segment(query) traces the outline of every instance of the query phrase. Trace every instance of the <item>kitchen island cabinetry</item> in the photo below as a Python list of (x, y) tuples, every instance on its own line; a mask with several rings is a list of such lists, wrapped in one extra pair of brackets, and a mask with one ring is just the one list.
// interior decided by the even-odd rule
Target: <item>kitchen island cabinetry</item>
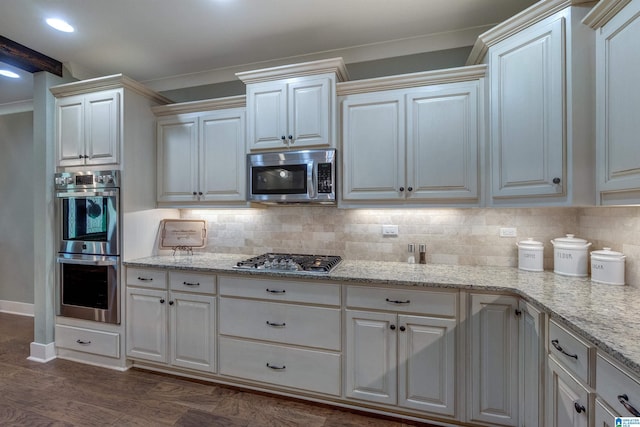
[(489, 193), (487, 203), (491, 206), (551, 206), (592, 205), (594, 192), (593, 155), (594, 145), (593, 130), (594, 80), (592, 70), (594, 66), (591, 50), (593, 46), (593, 35), (580, 21), (589, 10), (589, 6), (577, 5), (558, 10), (559, 2), (540, 2), (479, 36), (467, 64), (487, 62), (490, 69), (488, 129), (489, 151), (487, 174)]
[(226, 276), (220, 276), (219, 375), (284, 387), (291, 389), (337, 396), (341, 396), (341, 285), (329, 283), (314, 283), (302, 280), (279, 280)]
[(127, 356), (134, 358), (200, 371), (215, 372), (216, 323), (215, 275), (169, 271), (169, 281), (167, 285), (166, 272), (162, 270), (127, 269)]
[(343, 185), (342, 200), (344, 204), (356, 206), (363, 203), (391, 202), (477, 206), (480, 201), (480, 167), (482, 146), (481, 129), (483, 110), (483, 95), (484, 66), (465, 68), (346, 83), (339, 86), (341, 104), (343, 155)]
[(246, 204), (245, 116), (244, 96), (218, 100), (169, 105), (153, 108), (157, 118), (157, 161), (158, 165), (157, 180), (157, 199), (159, 206), (167, 207), (194, 206), (208, 206), (220, 204)]
[(236, 74), (247, 86), (247, 151), (278, 149), (320, 147), (335, 147), (337, 139), (336, 132), (336, 93), (335, 88), (336, 82), (347, 78), (346, 69), (341, 58), (325, 60), (261, 70), (244, 72)]
[(597, 203), (604, 205), (624, 205), (640, 203), (640, 145), (637, 141), (640, 128), (636, 106), (640, 103), (640, 88), (637, 81), (640, 70), (640, 0), (603, 0), (596, 5), (584, 21), (588, 25), (595, 30), (596, 46), (596, 160), (597, 182)]
[(436, 415), (442, 418), (456, 419), (457, 374), (457, 338), (458, 292), (414, 291), (384, 288), (349, 286), (346, 290), (346, 378), (345, 389), (347, 398), (398, 406)]

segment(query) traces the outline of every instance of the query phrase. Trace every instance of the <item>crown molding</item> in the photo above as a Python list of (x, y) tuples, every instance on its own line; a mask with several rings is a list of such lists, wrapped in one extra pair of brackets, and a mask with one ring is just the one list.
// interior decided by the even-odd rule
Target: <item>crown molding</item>
[(163, 116), (190, 113), (209, 111), (233, 108), (242, 108), (246, 106), (246, 95), (241, 95), (239, 96), (235, 96), (206, 100), (194, 101), (156, 106), (151, 109), (156, 116)]
[(122, 74), (117, 74), (108, 76), (78, 81), (50, 87), (50, 91), (57, 97), (62, 97), (88, 93), (98, 90), (106, 90), (123, 88), (128, 89), (161, 104), (167, 104), (173, 102), (169, 99), (159, 94), (138, 82)]
[(597, 29), (603, 26), (607, 23), (632, 0), (600, 0), (588, 14), (583, 18), (582, 23), (593, 29)]
[(481, 34), (476, 41), (468, 58), (466, 65), (472, 65), (482, 63), (487, 52), (490, 47), (516, 34), (526, 28), (570, 6), (589, 3), (593, 3), (595, 0), (544, 0), (537, 3)]
[(301, 63), (256, 70), (241, 72), (235, 74), (238, 78), (246, 84), (264, 82), (282, 79), (329, 73), (335, 73), (338, 82), (350, 80), (342, 57), (321, 60)]
[(339, 96), (377, 91), (400, 89), (447, 83), (461, 82), (480, 79), (486, 76), (487, 65), (477, 65), (431, 71), (406, 74), (338, 83), (336, 86), (337, 95)]
[(4, 104), (0, 104), (0, 115), (4, 115), (11, 114), (33, 111), (33, 100), (27, 100), (9, 103)]

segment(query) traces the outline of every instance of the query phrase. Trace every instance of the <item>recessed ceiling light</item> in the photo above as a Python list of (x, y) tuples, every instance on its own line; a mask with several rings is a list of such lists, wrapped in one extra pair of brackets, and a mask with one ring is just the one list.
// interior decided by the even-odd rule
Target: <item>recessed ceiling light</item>
[(0, 69), (0, 75), (11, 78), (19, 78), (21, 77), (17, 74), (11, 71), (3, 69)]
[(61, 19), (54, 18), (50, 18), (46, 20), (46, 23), (55, 29), (64, 32), (74, 32), (75, 30), (70, 24), (65, 21)]

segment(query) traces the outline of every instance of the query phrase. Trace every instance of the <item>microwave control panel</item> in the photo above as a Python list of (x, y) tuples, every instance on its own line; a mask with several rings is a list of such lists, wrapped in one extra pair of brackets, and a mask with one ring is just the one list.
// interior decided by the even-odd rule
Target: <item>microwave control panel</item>
[(332, 171), (332, 163), (318, 163), (318, 178), (317, 189), (318, 193), (332, 193), (333, 186)]

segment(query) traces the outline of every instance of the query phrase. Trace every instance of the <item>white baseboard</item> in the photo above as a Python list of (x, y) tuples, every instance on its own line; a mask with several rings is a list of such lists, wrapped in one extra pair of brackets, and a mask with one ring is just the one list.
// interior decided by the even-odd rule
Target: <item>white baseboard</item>
[(0, 300), (0, 312), (33, 317), (34, 315), (34, 304), (25, 303), (17, 302), (12, 301)]
[(43, 344), (32, 342), (30, 345), (30, 356), (26, 359), (37, 362), (44, 363), (48, 362), (56, 358), (56, 354), (55, 343)]

